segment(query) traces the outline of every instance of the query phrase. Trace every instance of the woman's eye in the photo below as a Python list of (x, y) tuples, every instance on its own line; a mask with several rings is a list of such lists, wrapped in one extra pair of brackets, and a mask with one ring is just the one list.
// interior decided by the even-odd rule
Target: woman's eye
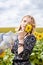
[(26, 20), (23, 21), (26, 22)]

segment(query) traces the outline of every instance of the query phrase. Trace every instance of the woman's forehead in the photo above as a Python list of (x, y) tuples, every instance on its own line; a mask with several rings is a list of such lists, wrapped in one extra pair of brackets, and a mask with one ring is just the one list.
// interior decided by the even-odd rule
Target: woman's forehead
[(31, 18), (29, 17), (25, 17), (22, 19), (30, 22), (31, 20)]

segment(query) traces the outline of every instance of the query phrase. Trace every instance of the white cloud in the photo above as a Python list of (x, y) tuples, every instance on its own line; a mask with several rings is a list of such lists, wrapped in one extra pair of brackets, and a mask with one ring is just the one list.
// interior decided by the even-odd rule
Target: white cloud
[[(43, 11), (43, 6), (42, 8), (43, 3), (42, 0), (37, 0), (39, 1), (35, 0), (0, 0), (0, 27), (12, 27), (19, 26), (19, 24), (23, 16), (28, 14), (33, 16), (35, 18), (36, 22), (36, 26), (39, 27), (43, 27), (43, 13), (42, 15)], [(40, 6), (39, 7), (39, 5), (40, 5)]]
[(9, 11), (11, 10), (9, 10), (0, 15), (0, 22), (7, 21), (5, 20), (11, 19), (15, 19), (17, 15), (17, 11), (13, 10)]
[(4, 2), (0, 2), (0, 7), (8, 8), (12, 5), (16, 5), (16, 0), (8, 0)]

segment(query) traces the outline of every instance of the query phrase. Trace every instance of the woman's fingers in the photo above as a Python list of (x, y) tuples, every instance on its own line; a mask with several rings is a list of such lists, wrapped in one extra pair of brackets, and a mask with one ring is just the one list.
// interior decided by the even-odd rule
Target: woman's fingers
[(18, 34), (19, 36), (24, 37), (26, 34), (27, 33), (23, 31), (19, 31)]

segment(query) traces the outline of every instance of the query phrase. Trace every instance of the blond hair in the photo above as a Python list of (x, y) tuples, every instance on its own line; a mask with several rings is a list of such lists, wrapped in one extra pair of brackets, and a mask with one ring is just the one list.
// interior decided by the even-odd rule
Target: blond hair
[[(22, 18), (22, 21), (24, 17), (25, 18), (26, 17), (31, 18), (31, 23), (30, 24), (32, 25), (32, 29), (31, 33), (35, 31), (36, 25), (34, 18), (35, 17), (29, 16), (31, 15), (27, 15)], [(18, 29), (19, 32), (21, 29), (21, 24)]]

